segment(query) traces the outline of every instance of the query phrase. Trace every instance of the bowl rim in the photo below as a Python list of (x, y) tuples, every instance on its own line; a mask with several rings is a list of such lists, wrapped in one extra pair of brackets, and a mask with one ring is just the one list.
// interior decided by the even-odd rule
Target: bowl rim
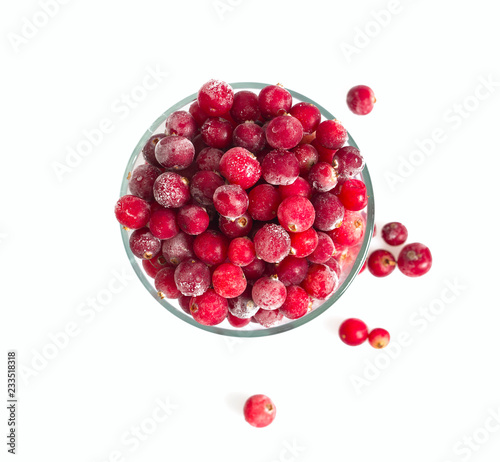
[[(311, 321), (328, 310), (343, 295), (359, 272), (367, 255), (373, 232), (375, 211), (373, 189), (369, 172), (366, 164), (361, 174), (367, 188), (368, 200), (366, 212), (366, 223), (365, 234), (360, 249), (349, 274), (334, 294), (315, 309), (302, 317), (274, 327), (254, 330), (230, 329), (217, 326), (207, 326), (200, 324), (185, 312), (171, 305), (168, 300), (159, 298), (157, 290), (146, 275), (128, 246), (129, 232), (120, 225), (122, 239), (128, 259), (134, 271), (143, 285), (154, 298), (158, 302), (171, 313), (180, 319), (202, 330), (221, 335), (235, 337), (261, 337), (286, 332), (303, 325)], [(139, 140), (130, 157), (126, 167), (120, 189), (120, 197), (128, 193), (128, 177), (146, 142), (171, 113), (183, 108), (197, 98), (197, 93), (193, 93), (173, 105), (159, 116), (150, 126)], [(286, 88), (295, 99), (313, 104), (318, 108), (325, 119), (336, 119), (333, 115), (324, 107), (307, 97), (295, 91)], [(235, 90), (253, 89), (259, 90), (271, 84), (255, 82), (236, 82), (228, 84)], [(348, 144), (359, 149), (348, 131)]]

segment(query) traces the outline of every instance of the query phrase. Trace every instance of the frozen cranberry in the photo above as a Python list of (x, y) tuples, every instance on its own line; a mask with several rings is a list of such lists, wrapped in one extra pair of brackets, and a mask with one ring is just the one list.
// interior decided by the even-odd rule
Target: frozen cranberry
[(261, 259), (255, 258), (251, 263), (243, 267), (242, 268), (246, 278), (249, 280), (255, 280), (261, 277), (264, 273), (266, 266), (265, 262)]
[(283, 227), (275, 224), (266, 224), (254, 235), (254, 242), (256, 255), (263, 260), (270, 263), (278, 263), (290, 253), (291, 243), (290, 237)]
[(259, 163), (253, 154), (245, 148), (240, 147), (236, 147), (227, 151), (220, 160), (220, 173), (232, 184), (236, 184), (240, 186), (244, 189), (247, 189), (254, 185), (259, 179), (261, 174), (261, 168)]
[(233, 90), (230, 85), (220, 80), (212, 79), (204, 84), (199, 90), (197, 100), (199, 105), (203, 112), (212, 117), (217, 116), (221, 116), (228, 112), (232, 107), (234, 95)]
[(123, 195), (117, 202), (114, 210), (116, 218), (120, 224), (130, 229), (138, 229), (146, 226), (150, 218), (150, 206), (148, 202), (138, 197), (131, 195)]
[(339, 335), (342, 341), (346, 344), (350, 346), (356, 346), (361, 344), (367, 340), (368, 336), (368, 330), (366, 324), (362, 321), (356, 318), (349, 318), (342, 323), (339, 328)]
[(285, 300), (283, 304), (279, 309), (284, 316), (289, 319), (297, 319), (303, 316), (307, 313), (311, 303), (310, 299), (308, 295), (305, 290), (298, 286), (294, 285), (287, 287), (287, 295)]
[(189, 183), (187, 179), (173, 172), (165, 172), (159, 176), (156, 180), (153, 188), (155, 200), (162, 206), (170, 208), (178, 208), (187, 203), (190, 198)]
[(315, 209), (316, 216), (314, 224), (315, 228), (321, 231), (330, 231), (340, 226), (344, 217), (345, 210), (338, 197), (331, 193), (330, 192), (318, 194), (313, 197), (311, 201)]
[(299, 162), (300, 175), (307, 175), (313, 165), (314, 165), (319, 161), (319, 157), (318, 152), (315, 147), (310, 144), (301, 144), (292, 150)]
[(218, 231), (212, 230), (209, 229), (195, 238), (193, 245), (194, 252), (200, 260), (209, 265), (218, 265), (224, 262), (227, 256), (228, 244), (228, 239)]
[(340, 263), (333, 257), (332, 257), (324, 263), (333, 272), (337, 275), (337, 278), (341, 278), (340, 277), (342, 270)]
[(325, 192), (329, 191), (335, 187), (338, 181), (336, 172), (333, 167), (329, 164), (324, 162), (319, 162), (311, 167), (308, 175), (308, 179), (312, 187), (316, 191), (321, 192)]
[(176, 266), (181, 262), (187, 259), (191, 259), (195, 256), (193, 248), (194, 237), (181, 232), (180, 231), (177, 235), (169, 239), (163, 241), (162, 248), (162, 254), (169, 263)]
[(254, 243), (247, 237), (240, 237), (232, 240), (229, 245), (228, 252), (228, 257), (230, 262), (238, 266), (245, 266), (251, 263), (256, 257)]
[(376, 328), (371, 330), (368, 336), (369, 343), (373, 348), (380, 349), (385, 347), (389, 344), (390, 340), (390, 335), (388, 331), (382, 328)]
[(307, 198), (298, 195), (289, 197), (282, 201), (278, 208), (277, 215), (280, 224), (287, 230), (293, 233), (300, 233), (307, 230), (313, 225), (315, 218), (315, 211), (313, 205)]
[(259, 309), (254, 315), (251, 319), (251, 323), (253, 321), (258, 323), (264, 327), (269, 328), (278, 325), (283, 318), (283, 314), (278, 309), (272, 310)]
[(234, 220), (219, 216), (219, 228), (223, 234), (230, 238), (234, 238), (246, 236), (250, 233), (253, 223), (252, 219), (248, 212), (245, 212), (242, 216)]
[(293, 196), (301, 196), (310, 199), (312, 195), (312, 188), (307, 180), (299, 176), (294, 182), (288, 185), (280, 185), (278, 189), (279, 189), (280, 196), (282, 201), (287, 198)]
[(202, 149), (196, 158), (196, 163), (200, 170), (218, 171), (219, 169), (220, 160), (224, 154), (222, 150), (210, 147), (205, 147), (207, 148)]
[(162, 133), (158, 133), (151, 136), (148, 140), (144, 146), (142, 151), (144, 159), (147, 163), (151, 165), (159, 168), (161, 166), (156, 159), (155, 154), (155, 149), (157, 144), (161, 139), (166, 137), (166, 135)]
[(352, 178), (358, 174), (363, 170), (365, 163), (363, 158), (357, 148), (350, 146), (345, 146), (337, 151), (333, 157), (332, 164), (340, 178), (345, 178), (347, 179)]
[(286, 286), (293, 285), (297, 285), (301, 283), (305, 277), (307, 273), (308, 267), (308, 263), (306, 259), (290, 255), (286, 257), (277, 265), (276, 270), (276, 274), (279, 280)]
[(344, 218), (340, 227), (333, 230), (329, 234), (335, 244), (350, 246), (354, 246), (361, 241), (364, 235), (365, 227), (365, 221), (360, 213), (347, 210), (345, 209)]
[(205, 121), (206, 121), (209, 116), (201, 109), (197, 100), (196, 100), (190, 105), (189, 110), (189, 112), (195, 120), (199, 128), (200, 127), (201, 127)]
[(392, 273), (396, 266), (396, 261), (393, 255), (389, 251), (380, 249), (372, 252), (367, 261), (368, 271), (369, 269), (370, 273), (377, 277), (385, 277)]
[(258, 311), (259, 307), (253, 302), (251, 294), (251, 289), (248, 285), (243, 293), (237, 297), (228, 299), (228, 304), (229, 312), (234, 316), (241, 319), (249, 319)]
[(179, 228), (187, 234), (196, 235), (203, 233), (208, 228), (209, 222), (209, 216), (205, 209), (198, 205), (194, 204), (189, 204), (180, 208), (177, 215), (177, 221)]
[(149, 260), (155, 256), (160, 252), (161, 248), (161, 241), (152, 234), (149, 228), (145, 227), (134, 231), (130, 236), (129, 241), (129, 245), (132, 252), (137, 258)]
[(249, 200), (248, 196), (241, 186), (235, 184), (230, 185), (223, 185), (217, 188), (213, 197), (215, 209), (226, 218), (235, 219), (243, 215), (247, 209), (249, 204)]
[(244, 406), (244, 416), (246, 421), (252, 426), (260, 428), (270, 425), (273, 421), (276, 415), (276, 408), (274, 404), (267, 396), (259, 394), (260, 395), (254, 395), (247, 399)]
[(236, 328), (240, 328), (244, 327), (250, 323), (250, 319), (242, 319), (235, 316), (228, 312), (227, 317), (228, 322), (231, 326)]
[(151, 219), (150, 217), (149, 227), (153, 235), (162, 240), (172, 238), (178, 234), (179, 230), (177, 223), (177, 217), (175, 211), (171, 209), (161, 208), (151, 213)]
[(313, 263), (325, 263), (332, 257), (335, 252), (335, 247), (332, 240), (326, 233), (322, 232), (317, 232), (318, 239), (318, 243), (314, 251), (308, 256), (308, 260)]
[(149, 260), (142, 260), (142, 265), (144, 270), (149, 277), (155, 278), (159, 271), (167, 266), (170, 266), (164, 257), (160, 252), (156, 256)]
[(232, 135), (233, 129), (231, 124), (226, 120), (221, 118), (211, 117), (205, 121), (205, 122), (201, 128), (201, 135), (204, 142), (208, 146), (220, 149), (224, 149), (230, 146), (232, 142)]
[(298, 145), (302, 138), (303, 134), (303, 127), (299, 120), (292, 116), (288, 115), (285, 115), (276, 117), (269, 122), (265, 131), (265, 135), (268, 143), (273, 149), (291, 149)]
[(254, 220), (267, 221), (274, 219), (277, 215), (277, 211), (281, 201), (278, 189), (268, 184), (261, 184), (254, 187), (249, 193), (249, 202), (248, 211)]
[(323, 300), (327, 298), (334, 290), (338, 281), (336, 274), (329, 269), (329, 267), (323, 264), (312, 264), (308, 269), (306, 276), (301, 284), (302, 288), (313, 298)]
[(299, 163), (295, 155), (289, 151), (284, 151), (272, 150), (264, 158), (261, 165), (263, 178), (269, 183), (275, 185), (287, 185), (293, 183), (299, 175), (300, 171)]
[(189, 296), (198, 296), (204, 293), (210, 285), (211, 279), (209, 268), (201, 261), (194, 259), (189, 259), (183, 261), (177, 265), (174, 275), (176, 285), (182, 295)]
[(317, 107), (313, 104), (304, 102), (300, 102), (291, 107), (289, 113), (300, 121), (301, 125), (302, 123), (304, 133), (309, 134), (315, 132), (321, 120), (321, 113)]
[(190, 113), (186, 111), (175, 111), (167, 117), (165, 133), (168, 135), (176, 135), (190, 139), (193, 139), (197, 132), (198, 128), (196, 121)]
[(228, 309), (228, 304), (226, 299), (216, 293), (213, 289), (209, 288), (204, 293), (197, 296), (193, 296), (190, 301), (190, 310), (193, 317), (197, 322), (203, 325), (211, 326), (219, 324), (227, 317)]
[(403, 247), (398, 256), (397, 265), (403, 274), (410, 277), (418, 277), (424, 275), (431, 269), (432, 263), (432, 258), (431, 253), (428, 247), (420, 243), (412, 243)]
[(305, 231), (297, 233), (290, 233), (291, 245), (290, 254), (300, 258), (309, 256), (316, 248), (318, 244), (318, 239), (317, 232), (311, 227)]
[(247, 285), (246, 279), (242, 270), (240, 267), (231, 263), (223, 263), (216, 268), (212, 275), (212, 282), (214, 290), (220, 295), (226, 298), (233, 298), (237, 297), (243, 293)]
[(286, 288), (284, 284), (276, 278), (270, 277), (262, 277), (255, 282), (252, 288), (252, 299), (259, 307), (265, 310), (273, 310), (278, 308), (282, 305), (286, 298)]
[(320, 144), (316, 138), (309, 143), (317, 150), (318, 154), (318, 161), (323, 162), (325, 162), (332, 165), (333, 159), (337, 151), (337, 149), (330, 149), (326, 148)]
[(338, 149), (342, 147), (346, 142), (348, 137), (346, 129), (342, 125), (338, 120), (327, 120), (319, 124), (316, 131), (316, 138), (320, 144), (324, 147), (328, 149)]
[(168, 169), (172, 169), (179, 170), (188, 167), (193, 161), (195, 154), (195, 149), (193, 143), (188, 139), (182, 136), (167, 136), (159, 141), (156, 146), (155, 153), (156, 158), (160, 165)]
[(373, 90), (369, 87), (364, 85), (357, 85), (349, 90), (346, 100), (347, 104), (349, 108), (354, 114), (361, 115), (366, 115), (371, 112), (373, 108), (376, 101)]
[(216, 173), (212, 171), (200, 171), (195, 174), (192, 179), (190, 185), (190, 193), (195, 200), (201, 204), (206, 206), (209, 205), (213, 205), (213, 196), (217, 188), (224, 185), (224, 180)]
[(175, 268), (167, 267), (160, 270), (157, 274), (155, 278), (154, 284), (160, 298), (177, 299), (182, 295), (176, 286), (174, 278)]
[(191, 315), (191, 312), (189, 307), (190, 303), (190, 301), (192, 297), (188, 296), (180, 295), (180, 297), (178, 299), (179, 304), (182, 310), (187, 314)]
[(359, 211), (365, 208), (368, 202), (368, 199), (366, 187), (362, 180), (355, 179), (350, 179), (345, 181), (341, 187), (340, 192), (338, 196), (345, 208), (352, 211)]
[(289, 112), (292, 105), (292, 97), (290, 93), (280, 85), (270, 85), (263, 88), (258, 95), (258, 101), (261, 114), (266, 120)]
[(264, 131), (261, 126), (251, 121), (247, 121), (237, 126), (233, 132), (233, 142), (234, 146), (245, 148), (252, 153), (261, 151), (264, 147), (266, 142), (266, 137)]
[(153, 186), (156, 179), (161, 173), (159, 169), (149, 164), (144, 164), (135, 168), (129, 181), (129, 187), (131, 194), (149, 202), (153, 200)]
[(230, 113), (235, 122), (240, 124), (249, 121), (256, 121), (260, 118), (260, 113), (257, 95), (251, 91), (244, 90), (235, 93), (234, 96), (233, 104), (230, 110)]
[(398, 222), (392, 222), (387, 224), (382, 228), (381, 235), (384, 241), (388, 244), (393, 246), (397, 246), (402, 244), (406, 241), (408, 236), (408, 232), (405, 226)]

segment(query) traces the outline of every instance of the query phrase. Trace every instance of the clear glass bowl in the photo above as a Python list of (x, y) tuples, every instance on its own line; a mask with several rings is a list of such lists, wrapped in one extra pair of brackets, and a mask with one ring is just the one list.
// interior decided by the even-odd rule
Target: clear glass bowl
[[(368, 169), (366, 165), (360, 177), (365, 182), (368, 196), (368, 204), (365, 211), (366, 227), (365, 234), (357, 256), (347, 274), (343, 271), (336, 292), (328, 299), (324, 301), (304, 316), (296, 320), (288, 320), (284, 318), (281, 324), (270, 328), (265, 328), (259, 324), (250, 322), (245, 328), (234, 328), (224, 321), (224, 327), (216, 326), (205, 326), (198, 323), (190, 316), (182, 310), (176, 300), (160, 298), (154, 286), (154, 281), (144, 272), (141, 261), (134, 256), (130, 250), (128, 243), (130, 232), (121, 227), (122, 238), (128, 258), (134, 270), (141, 282), (155, 300), (175, 316), (196, 327), (206, 331), (222, 335), (238, 337), (255, 337), (272, 335), (291, 330), (304, 324), (316, 318), (337, 302), (350, 285), (358, 273), (366, 257), (373, 232), (374, 224), (374, 196)], [(175, 111), (182, 110), (188, 110), (189, 106), (197, 97), (197, 92), (183, 99), (164, 112), (147, 130), (137, 144), (127, 164), (120, 189), (120, 197), (129, 193), (128, 177), (137, 165), (144, 163), (141, 151), (146, 142), (153, 134), (164, 132), (166, 118)], [(324, 119), (334, 119), (333, 115), (319, 104), (303, 95), (288, 89), (293, 98), (293, 104), (300, 102), (306, 102), (314, 104), (321, 112)], [(252, 90), (257, 93), (268, 84), (249, 82), (230, 83), (234, 90)], [(349, 133), (348, 144), (357, 148), (356, 144)]]

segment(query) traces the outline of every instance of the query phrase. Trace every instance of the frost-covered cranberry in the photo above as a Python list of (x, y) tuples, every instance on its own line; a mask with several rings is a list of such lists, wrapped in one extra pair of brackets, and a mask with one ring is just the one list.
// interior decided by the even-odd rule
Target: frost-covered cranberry
[(137, 258), (149, 260), (155, 256), (160, 252), (161, 248), (161, 241), (151, 233), (151, 231), (146, 227), (139, 229), (134, 231), (130, 236), (129, 241), (129, 245), (132, 252)]
[(292, 96), (286, 89), (279, 85), (270, 85), (265, 87), (259, 92), (258, 99), (259, 107), (262, 117), (269, 119), (289, 112), (292, 105)]
[(198, 127), (201, 127), (205, 121), (206, 121), (209, 116), (201, 109), (197, 100), (196, 100), (190, 105), (189, 110), (189, 112), (195, 120), (197, 124)]
[(195, 259), (183, 260), (179, 265), (177, 265), (174, 275), (176, 285), (182, 295), (189, 296), (198, 296), (204, 293), (210, 285), (211, 277), (209, 268), (201, 261)]
[(204, 84), (199, 90), (197, 100), (199, 105), (203, 112), (212, 117), (217, 116), (221, 116), (228, 112), (232, 107), (234, 95), (233, 90), (229, 84), (220, 80), (212, 79)]
[(187, 259), (191, 259), (195, 256), (193, 248), (194, 237), (181, 232), (171, 238), (163, 241), (162, 248), (162, 254), (169, 263), (176, 266), (181, 262)]
[(327, 262), (323, 263), (330, 268), (330, 270), (336, 274), (337, 278), (341, 278), (340, 277), (342, 270), (342, 268), (340, 264), (336, 258), (335, 257), (331, 257)]
[(150, 218), (150, 206), (148, 202), (138, 197), (131, 195), (123, 195), (117, 202), (114, 210), (116, 218), (120, 224), (130, 229), (138, 229), (146, 226)]
[(332, 240), (326, 233), (322, 232), (317, 232), (318, 239), (318, 243), (314, 251), (308, 256), (308, 260), (313, 263), (325, 263), (332, 257), (335, 252), (335, 247)]
[(299, 120), (292, 116), (288, 115), (274, 117), (269, 123), (265, 131), (265, 135), (268, 143), (273, 149), (291, 149), (298, 145), (302, 138), (303, 134), (303, 127)]
[(185, 178), (173, 172), (165, 172), (156, 179), (153, 189), (155, 199), (161, 206), (172, 208), (179, 208), (188, 202), (190, 198), (189, 185), (189, 181)]
[(261, 221), (268, 221), (276, 218), (278, 208), (281, 201), (280, 195), (278, 189), (268, 184), (261, 184), (254, 187), (249, 193), (249, 202), (248, 211), (253, 219)]
[(129, 187), (131, 194), (149, 202), (153, 200), (153, 186), (156, 179), (161, 173), (159, 169), (149, 164), (144, 164), (135, 168), (129, 181)]
[(407, 228), (402, 224), (398, 222), (392, 222), (385, 225), (384, 226), (381, 231), (381, 235), (384, 241), (388, 244), (393, 246), (397, 246), (402, 244), (407, 241), (408, 233)]
[(252, 299), (251, 292), (251, 287), (247, 286), (243, 293), (237, 297), (228, 299), (228, 305), (229, 311), (232, 315), (241, 319), (249, 319), (257, 312), (259, 308)]
[(403, 274), (410, 277), (418, 277), (424, 275), (431, 269), (432, 263), (432, 256), (428, 247), (420, 243), (412, 243), (405, 246), (401, 250), (396, 264)]
[(205, 122), (201, 128), (201, 135), (204, 143), (209, 146), (220, 149), (225, 149), (231, 145), (232, 141), (232, 135), (233, 129), (231, 123), (221, 118), (211, 117), (205, 121)]
[(196, 163), (200, 170), (218, 171), (219, 169), (220, 160), (224, 154), (222, 150), (210, 147), (205, 147), (207, 148), (202, 149), (196, 158)]
[(230, 313), (232, 312), (228, 312), (227, 317), (228, 322), (231, 326), (236, 328), (240, 328), (244, 327), (250, 323), (250, 319), (242, 319), (235, 316)]
[(367, 327), (365, 323), (359, 319), (355, 318), (349, 318), (342, 323), (339, 328), (339, 335), (342, 341), (346, 344), (350, 346), (357, 346), (363, 343), (367, 340), (368, 336), (368, 331)]
[(161, 139), (166, 137), (166, 135), (162, 133), (158, 133), (151, 136), (148, 140), (144, 146), (142, 151), (145, 161), (149, 164), (159, 168), (161, 166), (156, 159), (155, 154), (155, 149), (157, 144)]
[(249, 121), (256, 121), (260, 118), (260, 113), (257, 95), (251, 91), (243, 90), (235, 93), (234, 96), (233, 104), (230, 110), (230, 113), (235, 122), (240, 124)]
[(226, 298), (235, 298), (242, 294), (246, 288), (247, 282), (242, 269), (238, 266), (232, 263), (223, 263), (215, 269), (212, 275), (212, 282), (214, 290), (220, 295)]
[(307, 180), (299, 176), (294, 182), (289, 185), (280, 185), (278, 188), (280, 195), (282, 201), (288, 197), (295, 196), (301, 196), (310, 199), (312, 196), (312, 188)]
[(319, 124), (316, 131), (316, 138), (321, 145), (328, 149), (338, 149), (342, 147), (346, 142), (348, 137), (346, 129), (342, 125), (338, 120), (327, 120)]
[(346, 101), (349, 108), (354, 114), (361, 115), (366, 115), (371, 112), (374, 106), (376, 99), (373, 90), (369, 87), (365, 85), (357, 85), (349, 90), (347, 96)]
[(377, 277), (385, 277), (392, 273), (396, 266), (396, 261), (393, 255), (389, 251), (381, 249), (379, 249), (372, 252), (369, 257), (367, 261), (368, 271), (369, 269), (370, 273)]
[(311, 201), (315, 209), (316, 215), (314, 226), (317, 229), (323, 231), (330, 231), (340, 226), (344, 217), (344, 208), (338, 197), (331, 193), (330, 192), (318, 194), (313, 197)]
[(262, 260), (256, 257), (251, 263), (243, 267), (242, 268), (244, 273), (247, 280), (255, 280), (259, 278), (264, 274), (266, 267), (266, 263)]
[(276, 274), (279, 280), (286, 286), (293, 285), (297, 285), (301, 283), (305, 277), (307, 273), (308, 267), (308, 263), (306, 259), (291, 255), (284, 258), (276, 267)]
[(223, 185), (217, 188), (213, 196), (214, 204), (217, 211), (223, 216), (230, 219), (235, 219), (243, 215), (247, 209), (249, 204), (249, 200), (248, 196), (242, 187), (236, 184), (232, 184), (228, 185)]
[(341, 187), (340, 192), (338, 196), (345, 208), (352, 211), (359, 211), (365, 208), (368, 202), (368, 199), (366, 187), (362, 180), (354, 179), (349, 179), (343, 183)]
[(300, 233), (310, 228), (313, 224), (315, 220), (315, 210), (311, 202), (305, 197), (296, 195), (284, 199), (278, 207), (277, 216), (280, 223), (285, 229), (293, 233)]
[(310, 144), (301, 144), (292, 150), (299, 162), (300, 174), (303, 175), (307, 175), (313, 165), (315, 165), (319, 160), (319, 156), (318, 152), (315, 147)]
[(284, 316), (289, 319), (297, 319), (305, 315), (308, 311), (311, 302), (309, 297), (305, 290), (299, 286), (293, 285), (288, 287), (287, 288), (287, 295), (285, 300), (283, 304), (279, 309)]
[(329, 164), (325, 162), (319, 162), (314, 165), (311, 168), (308, 175), (308, 179), (312, 187), (315, 191), (322, 192), (327, 192), (334, 188), (338, 181), (336, 172), (333, 167)]
[(160, 165), (168, 169), (180, 170), (188, 167), (193, 161), (195, 154), (195, 149), (193, 143), (188, 139), (182, 136), (167, 136), (159, 141), (156, 146), (155, 153), (156, 158)]
[(302, 288), (313, 298), (323, 300), (327, 298), (332, 293), (336, 286), (338, 281), (337, 275), (329, 269), (329, 267), (323, 264), (313, 264), (309, 267), (305, 278), (301, 284)]
[(229, 245), (228, 252), (228, 257), (230, 262), (238, 266), (245, 266), (251, 263), (256, 257), (254, 243), (247, 237), (239, 237), (232, 240)]
[(263, 260), (270, 263), (278, 263), (290, 253), (291, 243), (290, 237), (283, 227), (275, 224), (265, 224), (262, 228), (258, 230), (254, 237), (254, 242), (256, 255)]
[(279, 324), (283, 318), (283, 314), (278, 309), (272, 310), (259, 309), (254, 315), (251, 319), (258, 323), (264, 327), (269, 328), (273, 327)]
[(158, 209), (151, 213), (151, 219), (150, 217), (149, 227), (153, 235), (162, 240), (172, 238), (178, 234), (179, 230), (177, 223), (177, 216), (174, 210), (170, 209), (162, 208)]
[(389, 344), (390, 340), (390, 336), (389, 332), (385, 329), (381, 328), (376, 328), (371, 330), (368, 336), (369, 343), (373, 348), (380, 349), (385, 347)]
[(365, 228), (365, 222), (363, 216), (358, 212), (345, 210), (344, 214), (344, 218), (340, 227), (333, 230), (329, 234), (335, 244), (349, 246), (353, 246), (359, 243), (363, 239)]
[(267, 310), (273, 310), (279, 308), (283, 303), (286, 297), (286, 288), (283, 283), (276, 278), (272, 277), (262, 277), (255, 282), (252, 288), (252, 300), (261, 308)]
[(253, 153), (261, 151), (265, 146), (266, 140), (266, 136), (261, 126), (251, 121), (247, 121), (237, 126), (233, 132), (233, 142), (234, 146), (241, 147), (246, 149)]
[(194, 252), (199, 259), (208, 265), (218, 265), (224, 262), (227, 256), (228, 246), (228, 239), (218, 231), (209, 229), (195, 238), (193, 245)]
[(233, 220), (220, 216), (219, 217), (219, 228), (223, 234), (230, 238), (234, 238), (241, 237), (248, 235), (252, 229), (253, 221), (247, 210), (242, 216), (238, 218)]
[(206, 206), (213, 205), (213, 196), (217, 188), (224, 185), (224, 180), (215, 172), (209, 170), (197, 172), (192, 178), (189, 189), (191, 196), (199, 203)]
[(270, 425), (276, 416), (276, 408), (274, 404), (267, 396), (261, 394), (252, 396), (245, 402), (244, 409), (244, 416), (246, 421), (252, 426), (260, 428)]
[(147, 275), (151, 277), (151, 278), (155, 278), (159, 271), (167, 266), (171, 266), (166, 260), (163, 255), (160, 253), (156, 255), (156, 256), (149, 260), (142, 260), (142, 264), (143, 268)]
[(213, 289), (209, 288), (202, 294), (198, 296), (193, 296), (190, 301), (190, 310), (193, 317), (197, 322), (203, 325), (211, 326), (219, 324), (227, 317), (228, 310), (227, 300), (223, 297), (217, 294)]
[(350, 146), (346, 146), (337, 150), (333, 157), (332, 164), (340, 178), (345, 178), (347, 179), (352, 178), (358, 174), (363, 170), (365, 164), (364, 159), (357, 148)]
[(302, 123), (304, 133), (309, 134), (315, 132), (321, 120), (321, 113), (317, 107), (311, 103), (301, 102), (291, 107), (289, 113), (300, 121), (301, 125)]
[(209, 216), (205, 209), (198, 205), (194, 204), (189, 204), (180, 208), (177, 214), (177, 221), (179, 228), (187, 234), (196, 235), (203, 233), (208, 228), (209, 222)]
[(175, 268), (167, 267), (160, 270), (157, 274), (155, 278), (154, 284), (160, 298), (177, 299), (182, 295), (178, 289), (175, 283), (174, 276), (175, 272)]
[(188, 138), (188, 139), (192, 140), (197, 133), (198, 129), (197, 123), (193, 117), (189, 112), (185, 111), (175, 111), (167, 117), (165, 131), (166, 135), (176, 135)]
[(264, 158), (261, 164), (263, 178), (269, 183), (275, 185), (287, 185), (293, 183), (300, 173), (300, 167), (296, 156), (291, 151), (273, 150), (268, 153)]
[(242, 147), (237, 147), (230, 149), (222, 156), (219, 167), (220, 169), (220, 173), (232, 184), (240, 185), (244, 190), (251, 187), (259, 180), (261, 173), (261, 167), (255, 156), (249, 151)]
[(296, 256), (300, 258), (309, 256), (313, 252), (317, 246), (318, 242), (318, 238), (317, 233), (312, 227), (302, 232), (296, 233), (290, 233), (291, 245), (290, 254)]

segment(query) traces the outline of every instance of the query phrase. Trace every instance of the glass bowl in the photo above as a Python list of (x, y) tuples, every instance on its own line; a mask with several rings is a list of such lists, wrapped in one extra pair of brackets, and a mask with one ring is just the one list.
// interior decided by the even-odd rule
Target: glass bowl
[[(122, 238), (128, 258), (135, 272), (143, 285), (156, 301), (178, 318), (202, 330), (222, 335), (238, 337), (252, 337), (267, 336), (285, 332), (298, 327), (316, 318), (337, 302), (350, 285), (360, 270), (366, 257), (373, 232), (374, 224), (374, 196), (370, 176), (366, 164), (363, 172), (358, 177), (365, 182), (368, 196), (367, 208), (362, 212), (365, 216), (366, 224), (365, 233), (356, 258), (351, 264), (351, 268), (349, 272), (343, 270), (335, 293), (328, 299), (313, 305), (313, 309), (301, 318), (294, 320), (285, 319), (277, 326), (266, 328), (259, 324), (250, 322), (245, 328), (233, 328), (225, 319), (224, 326), (207, 326), (199, 324), (180, 307), (176, 300), (160, 298), (154, 285), (154, 281), (144, 272), (141, 261), (132, 254), (128, 242), (131, 231), (121, 228)], [(142, 136), (134, 150), (127, 164), (120, 189), (120, 197), (129, 193), (128, 184), (129, 173), (133, 171), (136, 166), (145, 163), (141, 151), (147, 140), (154, 134), (164, 132), (166, 118), (172, 113), (179, 110), (188, 110), (189, 106), (197, 97), (196, 92), (175, 104), (158, 117)], [(293, 104), (300, 102), (306, 102), (314, 104), (321, 111), (323, 119), (335, 119), (333, 115), (319, 104), (303, 95), (288, 89), (293, 98)], [(256, 93), (269, 84), (250, 82), (239, 82), (230, 84), (234, 90), (252, 90)], [(347, 144), (359, 148), (349, 134)]]

